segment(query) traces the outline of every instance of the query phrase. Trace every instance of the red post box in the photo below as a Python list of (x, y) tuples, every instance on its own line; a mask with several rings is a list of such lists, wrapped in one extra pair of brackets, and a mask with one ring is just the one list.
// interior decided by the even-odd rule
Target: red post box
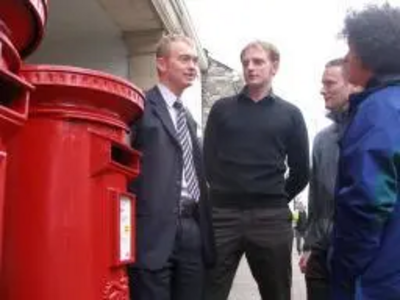
[(0, 300), (24, 300), (28, 299), (49, 300), (96, 300), (129, 299), (125, 264), (134, 261), (134, 231), (135, 197), (127, 192), (127, 181), (138, 175), (140, 154), (128, 146), (127, 139), (128, 123), (139, 117), (143, 110), (143, 97), (140, 91), (128, 82), (106, 74), (77, 68), (52, 66), (28, 66), (20, 73), (37, 88), (31, 97), (29, 120), (10, 145), (5, 211), (4, 264), (0, 285)]
[(17, 50), (16, 50), (5, 32), (7, 28), (0, 28), (0, 272), (2, 268), (2, 261), (3, 221), (4, 192), (6, 177), (7, 151), (7, 145), (9, 141), (26, 121), (28, 113), (28, 105), (29, 91), (34, 88), (17, 75), (21, 66), (21, 61)]
[(11, 35), (10, 34), (11, 41), (23, 58), (27, 57), (30, 54), (37, 48), (44, 35), (44, 30), (47, 19), (48, 4), (48, 0), (1, 0), (0, 11), (0, 17), (10, 29)]

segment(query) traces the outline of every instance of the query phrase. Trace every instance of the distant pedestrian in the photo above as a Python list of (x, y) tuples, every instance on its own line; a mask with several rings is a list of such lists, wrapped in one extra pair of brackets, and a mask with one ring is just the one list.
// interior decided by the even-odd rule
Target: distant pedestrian
[(296, 249), (299, 255), (301, 255), (303, 247), (304, 238), (307, 226), (307, 214), (305, 210), (304, 204), (300, 204), (298, 212), (298, 216), (294, 227), (295, 231)]

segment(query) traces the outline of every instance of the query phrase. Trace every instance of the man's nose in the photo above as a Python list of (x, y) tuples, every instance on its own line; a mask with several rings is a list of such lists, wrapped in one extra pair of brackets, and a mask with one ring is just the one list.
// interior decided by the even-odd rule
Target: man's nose
[(197, 63), (195, 60), (190, 60), (189, 63), (189, 68), (192, 70), (197, 69), (198, 64)]
[(254, 68), (254, 63), (251, 61), (249, 61), (247, 67), (248, 70), (253, 70)]

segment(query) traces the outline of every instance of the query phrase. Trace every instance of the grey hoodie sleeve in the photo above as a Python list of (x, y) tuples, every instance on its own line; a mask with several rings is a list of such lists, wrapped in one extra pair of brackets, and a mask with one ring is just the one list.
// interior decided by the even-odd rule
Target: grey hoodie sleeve
[(311, 167), (309, 187), (308, 202), (308, 219), (303, 250), (305, 251), (309, 251), (313, 242), (315, 236), (316, 216), (317, 215), (315, 203), (317, 195), (318, 195), (316, 179), (316, 167), (318, 163), (317, 159), (318, 145), (314, 142), (312, 154), (312, 163)]
[(329, 244), (332, 225), (332, 220), (334, 208), (334, 191), (337, 172), (338, 149), (337, 140), (337, 129), (335, 125), (332, 125), (320, 132), (315, 138), (313, 147), (311, 177), (309, 189), (308, 205), (309, 215), (305, 239), (304, 250), (309, 250), (315, 247), (326, 249)]

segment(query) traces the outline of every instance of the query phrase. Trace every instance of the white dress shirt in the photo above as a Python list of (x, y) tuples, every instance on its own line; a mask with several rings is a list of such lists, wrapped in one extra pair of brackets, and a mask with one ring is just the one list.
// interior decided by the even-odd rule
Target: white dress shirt
[[(169, 114), (174, 125), (175, 129), (177, 129), (177, 111), (173, 106), (175, 102), (178, 98), (169, 88), (164, 85), (160, 83), (157, 85), (166, 104)], [(189, 194), (187, 186), (187, 182), (185, 178), (183, 170), (182, 171), (182, 178), (181, 183), (182, 181), (181, 196), (183, 198), (192, 198)], [(189, 142), (192, 148), (192, 142), (189, 138)]]

